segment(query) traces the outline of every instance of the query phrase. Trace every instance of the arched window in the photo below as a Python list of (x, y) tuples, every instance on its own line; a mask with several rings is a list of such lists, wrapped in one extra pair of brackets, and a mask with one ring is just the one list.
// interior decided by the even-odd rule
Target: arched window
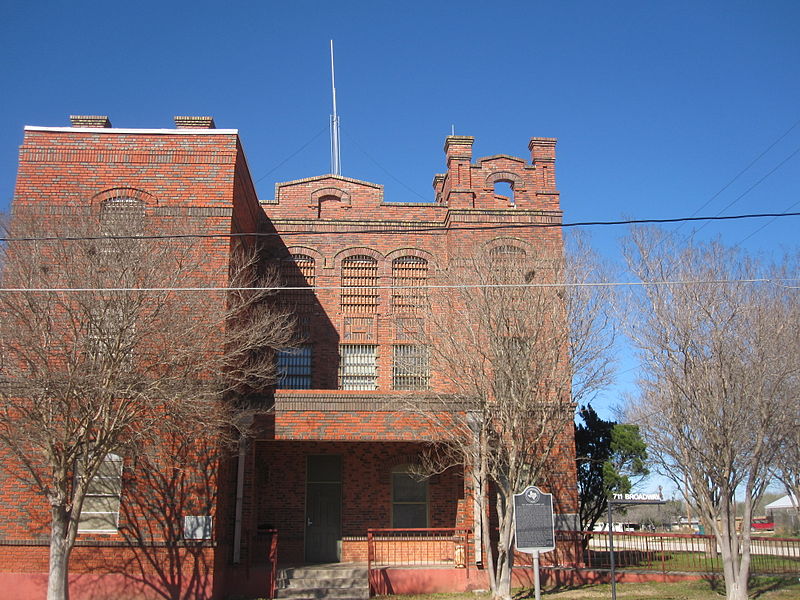
[(100, 216), (100, 230), (103, 235), (112, 236), (119, 236), (140, 235), (144, 232), (145, 204), (140, 200), (128, 197), (116, 197), (102, 201)]
[(425, 306), (427, 302), (427, 291), (425, 287), (428, 282), (428, 260), (415, 256), (404, 256), (392, 260), (392, 303), (395, 310), (412, 312)]
[(490, 253), (493, 259), (501, 261), (514, 261), (520, 259), (524, 259), (526, 253), (524, 249), (517, 246), (505, 244), (507, 245), (502, 245), (491, 248)]
[(376, 259), (366, 255), (354, 255), (344, 259), (342, 263), (342, 273), (341, 282), (342, 286), (341, 299), (341, 305), (343, 312), (356, 313), (376, 313), (379, 300), (378, 291), (378, 264)]
[(412, 473), (411, 465), (401, 465), (392, 469), (391, 475), (392, 487), (392, 528), (428, 528), (429, 511), (428, 492), (428, 480), (419, 478)]
[(500, 180), (494, 183), (494, 193), (496, 198), (508, 201), (512, 206), (515, 205), (515, 201), (513, 185), (512, 181)]
[(521, 277), (521, 273), (526, 269), (526, 251), (522, 248), (512, 245), (506, 244), (493, 247), (489, 252), (493, 275), (501, 282), (505, 281), (510, 282), (519, 281)]
[(123, 458), (113, 454), (107, 454), (95, 475), (89, 483), (79, 519), (78, 532), (99, 532), (103, 533), (116, 532), (118, 527), (122, 481)]
[[(312, 288), (315, 284), (315, 261), (313, 257), (303, 254), (294, 254), (280, 262), (280, 277), (283, 288)], [(313, 305), (314, 293), (312, 289), (287, 289), (282, 292), (281, 298), (286, 305), (301, 310), (306, 310)]]

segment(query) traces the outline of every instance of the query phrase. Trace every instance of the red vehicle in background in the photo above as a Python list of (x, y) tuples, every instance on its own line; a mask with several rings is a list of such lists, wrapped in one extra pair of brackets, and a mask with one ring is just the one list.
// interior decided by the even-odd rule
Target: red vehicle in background
[(766, 518), (757, 518), (752, 520), (751, 525), (751, 530), (762, 531), (774, 531), (774, 522)]

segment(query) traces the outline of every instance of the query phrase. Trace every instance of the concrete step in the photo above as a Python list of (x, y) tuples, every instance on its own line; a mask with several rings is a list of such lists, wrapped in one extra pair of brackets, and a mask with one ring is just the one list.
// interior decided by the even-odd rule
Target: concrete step
[(278, 578), (329, 578), (333, 579), (344, 578), (367, 578), (367, 567), (348, 565), (339, 566), (329, 565), (311, 565), (313, 566), (290, 567), (279, 569), (278, 574)]
[(320, 588), (300, 589), (283, 588), (276, 591), (277, 598), (283, 599), (300, 600), (310, 599), (319, 600), (349, 600), (353, 599), (360, 600), (366, 600), (369, 596), (369, 592), (368, 588), (358, 589)]
[(278, 578), (276, 582), (279, 588), (311, 588), (318, 587), (333, 588), (352, 587), (367, 586), (367, 581), (366, 577), (344, 577), (340, 578), (322, 577), (306, 577)]
[(367, 600), (369, 596), (367, 568), (359, 565), (341, 564), (326, 564), (284, 568), (279, 570), (276, 582), (277, 588), (277, 597), (286, 600)]

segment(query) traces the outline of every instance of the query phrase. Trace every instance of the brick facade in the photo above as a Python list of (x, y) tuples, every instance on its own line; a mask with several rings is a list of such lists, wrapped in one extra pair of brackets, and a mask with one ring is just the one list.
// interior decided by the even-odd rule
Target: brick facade
[[(105, 117), (73, 117), (73, 128), (26, 127), (13, 209), (40, 216), (44, 232), (48, 221), (69, 210), (90, 208), (115, 195), (141, 199), (149, 216), (163, 220), (180, 219), (206, 234), (267, 233), (268, 260), (293, 281), (312, 280), (316, 293), (294, 293), (301, 329), (306, 333), (310, 359), (309, 389), (276, 389), (273, 412), (257, 421), (258, 438), (248, 442), (240, 456), (209, 467), (206, 490), (190, 501), (195, 507), (206, 506), (214, 523), (213, 538), (196, 548), (188, 543), (169, 558), (200, 574), (201, 583), (189, 577), (199, 597), (258, 592), (265, 565), (263, 531), (279, 530), (279, 557), (285, 562), (304, 562), (309, 554), (306, 539), (314, 457), (337, 457), (338, 471), (328, 483), (339, 495), (338, 556), (343, 560), (364, 560), (367, 529), (393, 526), (392, 470), (417, 461), (425, 441), (436, 441), (438, 432), (401, 406), (403, 393), (394, 389), (393, 353), (423, 317), (408, 308), (389, 284), (398, 277), (397, 264), (409, 265), (404, 277), (434, 278), (451, 260), (484, 246), (514, 243), (558, 259), (563, 245), (559, 226), (498, 231), (492, 227), (505, 224), (560, 224), (562, 215), (555, 180), (555, 139), (530, 138), (530, 160), (501, 154), (472, 161), (472, 137), (450, 135), (445, 142), (446, 172), (433, 177), (433, 203), (386, 203), (381, 185), (333, 174), (276, 184), (274, 198), (259, 202), (236, 130), (215, 130), (211, 117), (176, 117), (177, 129), (153, 130), (113, 129)], [(46, 506), (7, 476), (0, 484), (0, 571), (19, 580), (21, 573), (46, 573)], [(121, 533), (102, 536), (80, 535), (72, 566), (76, 573), (115, 574), (119, 581), (154, 578), (154, 567), (134, 558), (138, 550), (127, 547)], [(474, 514), (470, 486), (460, 468), (451, 468), (427, 482), (427, 525), (431, 527), (473, 527)], [(555, 495), (556, 510), (568, 521), (578, 510), (571, 420), (552, 425), (564, 430), (553, 456), (549, 488)], [(368, 390), (342, 390), (342, 344), (366, 347), (375, 357)], [(230, 262), (230, 240), (224, 236), (203, 240), (208, 285), (225, 285), (225, 266)], [(376, 282), (373, 292), (350, 305), (343, 298), (343, 273), (350, 264), (360, 278)], [(444, 384), (434, 368), (425, 384), (435, 392)], [(496, 193), (496, 182), (511, 184), (513, 198)], [(144, 544), (152, 550), (165, 540), (155, 537)], [(136, 471), (126, 467), (126, 479)]]

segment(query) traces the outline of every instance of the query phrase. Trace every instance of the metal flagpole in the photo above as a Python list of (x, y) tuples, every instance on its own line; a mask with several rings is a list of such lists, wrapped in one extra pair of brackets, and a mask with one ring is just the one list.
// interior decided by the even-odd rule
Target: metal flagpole
[(331, 76), (332, 98), (332, 108), (333, 112), (331, 116), (331, 172), (336, 175), (341, 175), (340, 144), (340, 139), (339, 118), (337, 113), (336, 94), (335, 80), (333, 40), (330, 40)]

